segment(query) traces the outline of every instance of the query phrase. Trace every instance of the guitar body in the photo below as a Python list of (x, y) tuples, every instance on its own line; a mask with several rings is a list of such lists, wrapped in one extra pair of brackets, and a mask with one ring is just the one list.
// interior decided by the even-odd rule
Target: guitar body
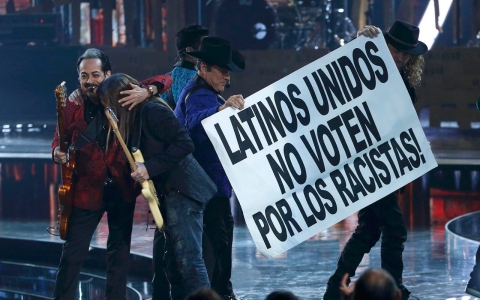
[[(163, 218), (159, 209), (160, 204), (157, 195), (156, 190), (152, 181), (150, 180), (146, 180), (141, 183), (142, 189), (142, 194), (147, 202), (158, 229), (162, 229), (164, 225)], [(121, 135), (118, 129), (117, 122), (119, 121), (113, 110), (109, 107), (105, 109), (105, 113), (116, 136), (121, 145), (132, 169), (134, 172), (137, 168), (135, 162), (144, 162), (143, 156), (139, 148), (132, 153), (131, 154)]]
[(68, 224), (72, 209), (73, 203), (73, 196), (74, 180), (73, 176), (75, 164), (75, 152), (71, 151), (69, 155), (68, 163), (62, 165), (62, 185), (58, 191), (58, 197), (60, 206), (59, 211), (59, 225), (60, 237), (62, 240), (66, 240), (68, 229)]
[(71, 214), (73, 201), (74, 175), (75, 161), (75, 151), (69, 151), (69, 144), (65, 124), (65, 117), (63, 111), (66, 105), (66, 93), (65, 82), (63, 82), (55, 89), (55, 93), (57, 100), (57, 120), (59, 139), (59, 143), (60, 151), (66, 153), (67, 157), (67, 162), (61, 166), (61, 172), (62, 184), (58, 191), (59, 207), (59, 227), (60, 237), (62, 240), (66, 240), (68, 229), (69, 219)]
[[(162, 229), (164, 224), (163, 218), (160, 212), (159, 207), (160, 204), (157, 195), (156, 190), (152, 181), (153, 180), (146, 180), (141, 183), (142, 187), (142, 194), (147, 202), (149, 206), (151, 212), (156, 224), (159, 229)], [(144, 162), (143, 156), (140, 150), (138, 149), (132, 153), (133, 157), (136, 162)]]

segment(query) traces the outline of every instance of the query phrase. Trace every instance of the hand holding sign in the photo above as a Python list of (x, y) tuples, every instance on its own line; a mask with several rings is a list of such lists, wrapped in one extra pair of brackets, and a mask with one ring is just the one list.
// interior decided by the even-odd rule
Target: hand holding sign
[(224, 104), (219, 107), (218, 111), (220, 111), (228, 107), (230, 107), (238, 109), (243, 109), (245, 101), (242, 95), (234, 95), (230, 97), (229, 97)]
[(379, 28), (372, 25), (365, 25), (364, 27), (357, 32), (357, 37), (362, 36), (362, 35), (370, 38), (374, 38), (377, 37), (380, 32), (381, 32)]

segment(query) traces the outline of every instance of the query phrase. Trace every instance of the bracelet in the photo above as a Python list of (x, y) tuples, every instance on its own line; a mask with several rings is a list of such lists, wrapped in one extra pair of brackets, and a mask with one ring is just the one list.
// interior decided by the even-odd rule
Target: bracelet
[(154, 93), (153, 88), (153, 87), (149, 85), (148, 84), (146, 88), (147, 90), (149, 99), (151, 97), (152, 97)]

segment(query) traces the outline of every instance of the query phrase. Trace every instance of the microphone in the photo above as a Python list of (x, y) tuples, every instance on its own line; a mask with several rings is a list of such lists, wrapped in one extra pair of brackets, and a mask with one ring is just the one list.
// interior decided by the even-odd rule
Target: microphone
[(228, 80), (225, 85), (226, 88), (230, 88), (230, 80)]
[(92, 87), (88, 87), (89, 92), (92, 92), (93, 93), (95, 89), (95, 87), (91, 86)]

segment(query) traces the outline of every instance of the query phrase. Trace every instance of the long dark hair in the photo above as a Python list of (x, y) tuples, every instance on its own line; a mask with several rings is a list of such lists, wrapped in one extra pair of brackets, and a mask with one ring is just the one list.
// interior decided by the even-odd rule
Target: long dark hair
[(125, 143), (128, 143), (130, 133), (135, 123), (134, 119), (137, 111), (141, 106), (137, 105), (130, 111), (127, 107), (123, 107), (119, 104), (118, 100), (126, 96), (119, 93), (122, 91), (132, 89), (130, 83), (137, 85), (139, 84), (137, 80), (126, 74), (120, 73), (116, 73), (105, 79), (98, 88), (97, 93), (104, 108), (110, 107), (114, 112), (119, 120), (118, 127), (120, 133)]

